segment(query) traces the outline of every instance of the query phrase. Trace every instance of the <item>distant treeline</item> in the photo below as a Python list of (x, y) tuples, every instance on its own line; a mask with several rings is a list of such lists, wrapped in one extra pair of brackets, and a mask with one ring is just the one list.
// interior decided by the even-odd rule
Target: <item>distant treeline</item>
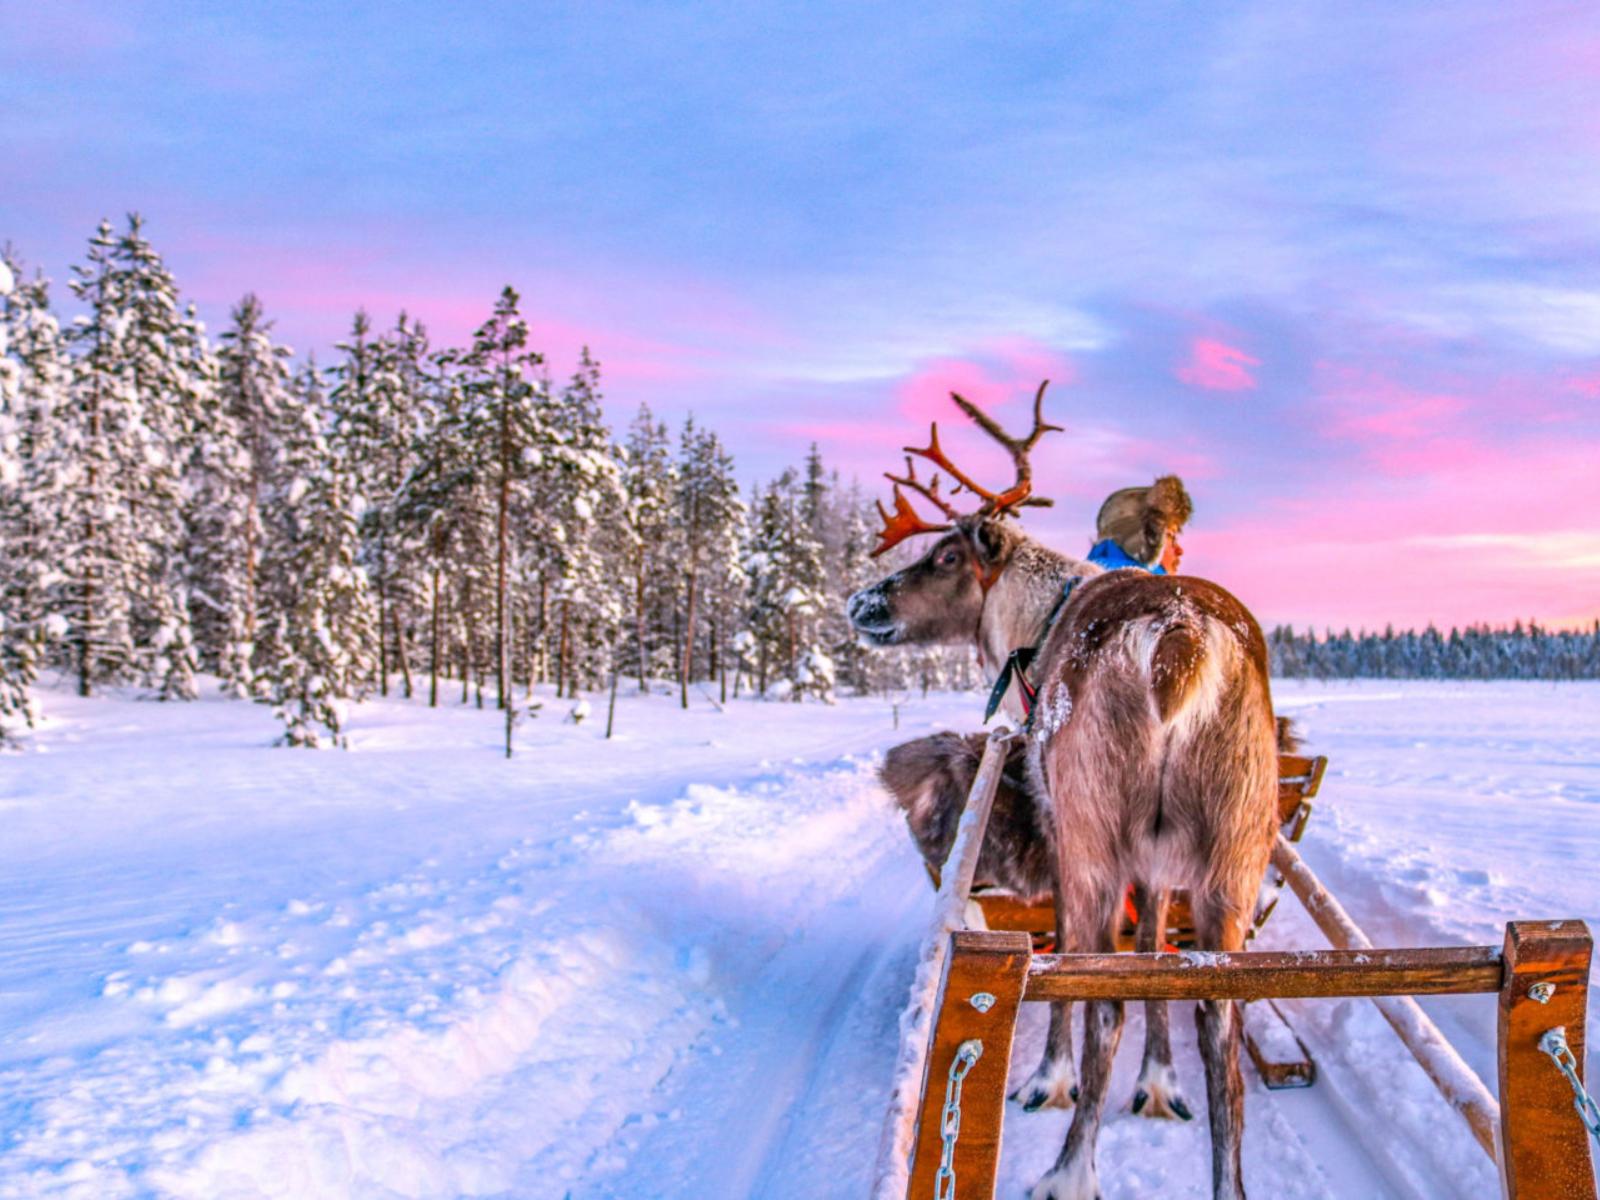
[(1413, 630), (1397, 633), (1391, 626), (1381, 633), (1326, 633), (1320, 638), (1311, 631), (1301, 634), (1288, 627), (1276, 627), (1268, 637), (1273, 675), (1295, 678), (1489, 679), (1571, 680), (1600, 678), (1600, 620), (1589, 630), (1548, 631), (1535, 623), (1516, 623), (1509, 628), (1478, 625), (1442, 633), (1431, 625), (1420, 633)]

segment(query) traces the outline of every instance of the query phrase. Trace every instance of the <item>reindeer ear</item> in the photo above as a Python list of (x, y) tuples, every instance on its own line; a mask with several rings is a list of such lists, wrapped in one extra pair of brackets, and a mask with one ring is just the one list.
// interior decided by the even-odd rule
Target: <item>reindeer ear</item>
[(1009, 540), (1006, 535), (1006, 531), (998, 520), (982, 520), (975, 525), (971, 532), (971, 541), (980, 561), (989, 566), (998, 562), (1006, 555)]

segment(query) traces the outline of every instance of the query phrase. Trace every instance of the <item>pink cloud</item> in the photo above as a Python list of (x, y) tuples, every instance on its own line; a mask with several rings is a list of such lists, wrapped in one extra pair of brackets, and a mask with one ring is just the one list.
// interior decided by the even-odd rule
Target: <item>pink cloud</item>
[(1025, 413), (1040, 382), (1048, 378), (1054, 390), (1068, 385), (1077, 377), (1072, 363), (1064, 355), (1025, 338), (1005, 338), (978, 345), (969, 357), (940, 357), (926, 361), (894, 387), (896, 407), (903, 416), (917, 420), (964, 421), (950, 399), (951, 392), (957, 392), (997, 416), (1011, 408)]
[(1600, 536), (1594, 533), (1593, 513), (1600, 512), (1600, 478), (1593, 469), (1596, 451), (1592, 443), (1546, 441), (1514, 448), (1462, 441), (1446, 459), (1419, 464), (1408, 481), (1370, 474), (1331, 479), (1311, 494), (1268, 504), (1257, 515), (1220, 527), (1197, 523), (1186, 539), (1186, 568), (1234, 589), (1264, 622), (1324, 623), (1336, 611), (1338, 625), (1415, 627), (1534, 618), (1554, 623), (1581, 620), (1600, 595)]
[(1260, 360), (1237, 348), (1212, 338), (1198, 337), (1192, 342), (1189, 360), (1175, 369), (1174, 374), (1180, 381), (1206, 390), (1231, 392), (1254, 389), (1258, 384), (1248, 369), (1260, 365)]

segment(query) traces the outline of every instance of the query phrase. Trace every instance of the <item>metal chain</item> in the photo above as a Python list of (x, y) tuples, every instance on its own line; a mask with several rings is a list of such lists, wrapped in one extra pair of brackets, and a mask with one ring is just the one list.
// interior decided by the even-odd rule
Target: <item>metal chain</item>
[(1585, 1088), (1577, 1074), (1577, 1064), (1568, 1044), (1564, 1026), (1559, 1026), (1544, 1032), (1539, 1042), (1539, 1048), (1552, 1058), (1569, 1082), (1574, 1092), (1574, 1106), (1589, 1133), (1600, 1142), (1600, 1109)]
[(960, 1045), (949, 1069), (944, 1106), (941, 1119), (942, 1149), (941, 1161), (936, 1178), (935, 1200), (954, 1200), (956, 1183), (953, 1162), (954, 1152), (959, 1135), (961, 1112), (960, 1106), (963, 1080), (983, 1054), (982, 1040), (970, 1039)]

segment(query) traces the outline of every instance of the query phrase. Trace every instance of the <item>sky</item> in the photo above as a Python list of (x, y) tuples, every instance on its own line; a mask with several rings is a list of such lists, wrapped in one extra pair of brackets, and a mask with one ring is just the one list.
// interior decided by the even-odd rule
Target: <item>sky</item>
[(587, 342), (604, 365), (608, 416), (620, 429), (643, 402), (674, 425), (691, 412), (722, 434), (751, 481), (799, 461), (809, 444), (871, 491), (937, 418), (944, 443), (983, 476), (1009, 483), (1009, 463), (953, 410), (952, 388), (1016, 425), (1042, 378), (1056, 425), (1035, 453), (1035, 485), (1056, 507), (1028, 512), (1028, 528), (1063, 551), (1082, 553), (1105, 494), (1176, 471), (1195, 497), (1184, 568), (1225, 584), (1267, 625), (1372, 628), (1536, 619), (1555, 626), (1600, 620), (1600, 8), (1543, 2), (1182, 4), (489, 3), (233, 5), (55, 0), (0, 9), (0, 237), (63, 285), (99, 219), (134, 211), (215, 334), (245, 291), (258, 293), (284, 342), (325, 358), (361, 305), (383, 324), (405, 309), (444, 344), (468, 336), (510, 282), (559, 379)]

